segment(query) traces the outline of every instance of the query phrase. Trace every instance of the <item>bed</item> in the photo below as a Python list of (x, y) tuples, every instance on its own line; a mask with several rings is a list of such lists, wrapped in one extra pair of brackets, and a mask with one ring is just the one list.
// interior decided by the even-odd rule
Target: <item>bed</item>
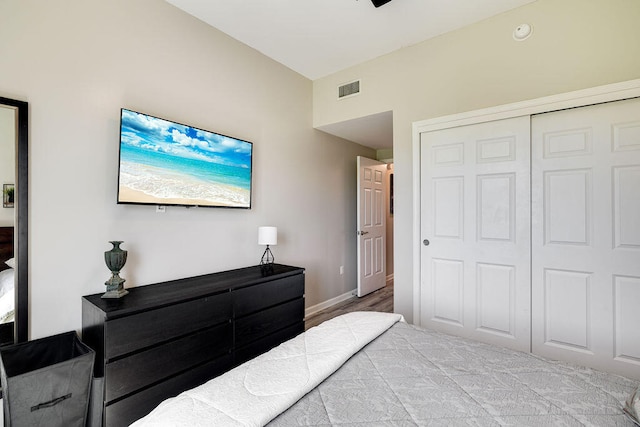
[(14, 294), (15, 284), (15, 270), (14, 247), (14, 227), (0, 227), (0, 324), (11, 322), (14, 320), (14, 314), (15, 298)]
[(389, 313), (360, 312), (346, 314), (323, 323), (270, 351), (202, 385), (163, 402), (149, 414), (132, 425), (136, 427), (161, 426), (333, 426), (403, 426), (462, 425), (489, 426), (507, 425), (564, 426), (634, 426), (632, 419), (640, 405), (637, 380), (623, 377), (432, 331), (406, 324), (400, 316)]

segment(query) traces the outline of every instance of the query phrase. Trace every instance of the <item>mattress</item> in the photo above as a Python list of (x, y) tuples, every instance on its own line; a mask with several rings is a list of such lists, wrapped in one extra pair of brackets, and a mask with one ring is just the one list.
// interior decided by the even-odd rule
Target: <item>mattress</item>
[(402, 322), (400, 316), (383, 313), (351, 313), (327, 322), (203, 385), (164, 402), (149, 415), (133, 424), (137, 426), (187, 425), (192, 426), (336, 426), (496, 426), (501, 425), (534, 426), (634, 426), (633, 421), (623, 413), (623, 405), (639, 384), (634, 380), (532, 355), (419, 328)]

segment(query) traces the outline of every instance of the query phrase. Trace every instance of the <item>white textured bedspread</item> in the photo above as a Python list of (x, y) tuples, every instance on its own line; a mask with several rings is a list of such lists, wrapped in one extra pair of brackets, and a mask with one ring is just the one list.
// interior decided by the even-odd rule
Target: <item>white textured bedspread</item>
[(282, 414), (270, 422), (267, 427), (459, 427), (466, 426), (489, 427), (511, 426), (524, 427), (635, 427), (622, 410), (625, 401), (639, 385), (639, 381), (563, 362), (549, 360), (532, 354), (515, 351), (398, 322), (347, 361), (342, 367)]
[(343, 315), (326, 322), (250, 361), (196, 388), (187, 391), (162, 403), (148, 415), (134, 423), (134, 427), (155, 426), (263, 426), (314, 388), (335, 371), (355, 353), (403, 318), (399, 314), (368, 312), (357, 312)]

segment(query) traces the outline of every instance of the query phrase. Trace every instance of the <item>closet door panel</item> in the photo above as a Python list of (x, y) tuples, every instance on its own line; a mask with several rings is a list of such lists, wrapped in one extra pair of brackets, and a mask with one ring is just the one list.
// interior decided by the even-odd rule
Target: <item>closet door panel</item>
[(615, 338), (615, 343), (614, 356), (616, 360), (625, 361), (631, 364), (636, 364), (640, 358), (640, 340), (637, 336), (637, 329), (640, 324), (640, 283), (640, 277), (614, 276), (614, 283), (615, 304), (616, 310), (614, 322)]
[(640, 377), (640, 316), (637, 309), (640, 305), (640, 99), (628, 100), (536, 115), (531, 119), (532, 151), (532, 345), (534, 353), (553, 358), (567, 360), (633, 377)]
[(421, 254), (421, 287), (422, 325), (444, 331), (526, 351), (530, 349), (530, 118), (522, 117), (424, 133), (421, 136), (421, 216), (423, 244)]

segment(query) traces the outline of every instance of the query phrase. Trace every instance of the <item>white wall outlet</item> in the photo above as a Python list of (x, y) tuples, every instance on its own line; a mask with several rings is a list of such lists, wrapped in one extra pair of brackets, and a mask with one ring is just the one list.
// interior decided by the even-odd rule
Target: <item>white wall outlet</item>
[(343, 275), (344, 273), (344, 266), (340, 266), (339, 271), (340, 275)]
[(166, 211), (166, 206), (161, 205), (157, 205), (156, 208), (156, 212), (159, 213), (165, 213)]

